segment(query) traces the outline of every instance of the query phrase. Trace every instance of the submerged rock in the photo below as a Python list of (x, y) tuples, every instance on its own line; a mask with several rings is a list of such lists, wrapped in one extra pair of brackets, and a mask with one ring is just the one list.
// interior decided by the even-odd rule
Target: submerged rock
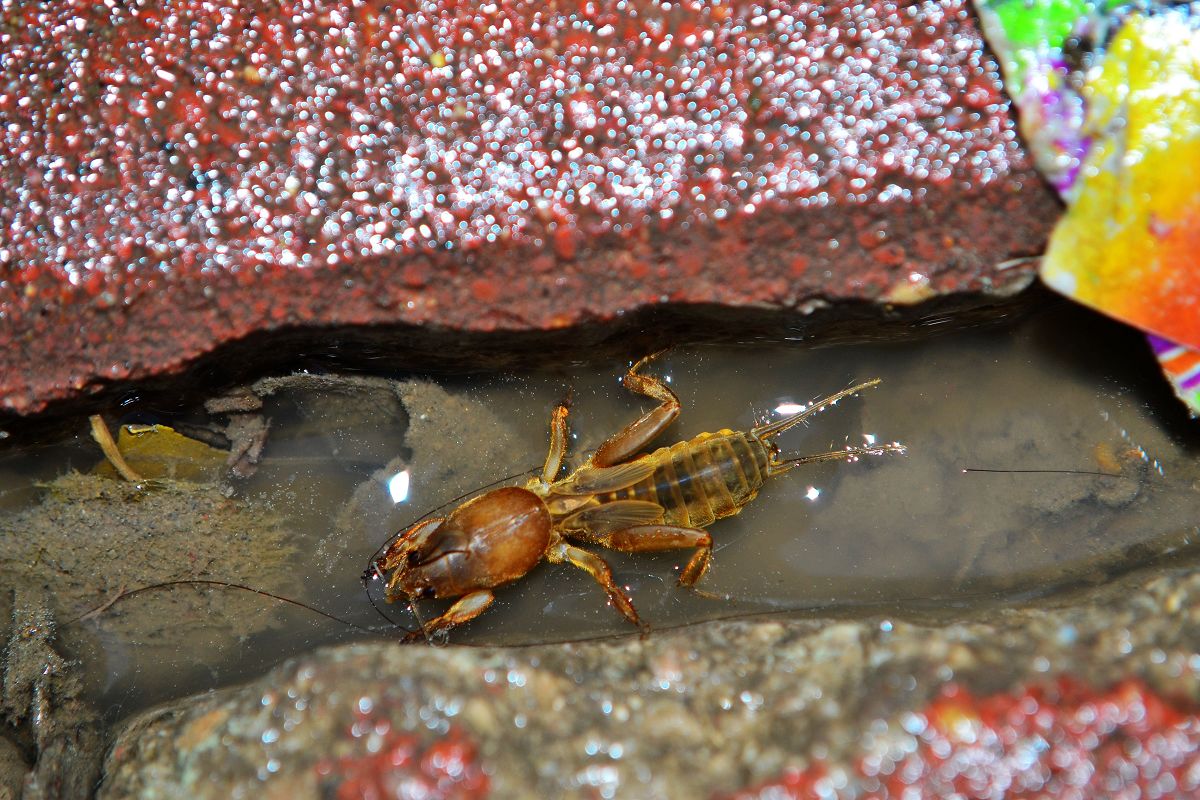
[[(247, 584), (278, 593), (297, 593), (296, 575), (288, 567), (296, 552), (280, 515), (252, 502), (228, 497), (220, 486), (163, 479), (139, 484), (70, 472), (43, 486), (40, 501), (18, 512), (0, 514), (0, 587), (44, 593), (51, 619), (58, 621), (57, 642), (69, 656), (87, 665), (81, 672), (88, 694), (112, 691), (135, 676), (139, 694), (150, 699), (179, 694), (173, 686), (201, 678), (224, 662), (246, 636), (272, 627), (278, 609), (254, 593), (200, 585), (153, 586), (178, 580), (220, 581)], [(0, 614), (8, 615), (9, 592), (0, 592)]]
[(20, 797), (21, 789), (28, 767), (19, 748), (6, 738), (0, 737), (0, 800), (16, 800)]

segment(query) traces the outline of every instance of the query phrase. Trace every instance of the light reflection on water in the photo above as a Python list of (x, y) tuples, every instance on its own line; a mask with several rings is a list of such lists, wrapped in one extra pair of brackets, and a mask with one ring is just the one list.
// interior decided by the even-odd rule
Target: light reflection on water
[[(684, 406), (681, 417), (658, 445), (722, 428), (745, 429), (866, 378), (882, 377), (882, 385), (816, 416), (808, 427), (785, 435), (784, 452), (812, 453), (875, 441), (901, 441), (909, 454), (807, 466), (771, 481), (740, 516), (714, 524), (715, 558), (700, 595), (675, 587), (676, 573), (690, 552), (642, 555), (603, 554), (652, 629), (752, 613), (790, 611), (809, 614), (943, 613), (1026, 598), (1125, 569), (1131, 560), (1191, 544), (1200, 514), (1194, 443), (1184, 442), (1179, 410), (1165, 400), (1135, 336), (1076, 311), (943, 338), (808, 349), (784, 345), (677, 348), (654, 362), (649, 371), (669, 379)], [(621, 387), (622, 362), (529, 373), (438, 379), (439, 389), (408, 395), (410, 419), (389, 389), (361, 395), (294, 389), (267, 399), (271, 433), (258, 474), (237, 486), (238, 494), (282, 514), (297, 545), (301, 600), (369, 627), (381, 625), (358, 580), (374, 551), (390, 534), (448, 500), (506, 475), (537, 468), (545, 455), (549, 410), (570, 392), (573, 456), (588, 452), (649, 404)], [(497, 590), (497, 602), (483, 617), (450, 634), (451, 642), (516, 644), (635, 633), (587, 576), (571, 567), (542, 564), (517, 584)], [(152, 699), (230, 680), (319, 643), (362, 636), (300, 610), (280, 609), (278, 627), (226, 649), (201, 671), (139, 662), (136, 643), (111, 650), (108, 665), (125, 671), (109, 680), (104, 696), (128, 709)], [(1121, 475), (966, 472), (964, 468), (1108, 472), (1116, 467)], [(386, 611), (405, 626), (413, 619), (402, 607)]]

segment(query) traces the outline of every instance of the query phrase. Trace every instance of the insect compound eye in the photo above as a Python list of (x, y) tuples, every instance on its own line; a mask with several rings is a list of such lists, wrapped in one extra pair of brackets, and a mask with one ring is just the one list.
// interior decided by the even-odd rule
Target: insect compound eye
[(428, 586), (422, 586), (415, 593), (416, 598), (421, 599), (428, 599), (433, 597), (434, 591), (432, 587)]
[(384, 567), (381, 559), (378, 558), (371, 561), (369, 565), (364, 571), (361, 576), (361, 580), (365, 586), (373, 581), (384, 579)]

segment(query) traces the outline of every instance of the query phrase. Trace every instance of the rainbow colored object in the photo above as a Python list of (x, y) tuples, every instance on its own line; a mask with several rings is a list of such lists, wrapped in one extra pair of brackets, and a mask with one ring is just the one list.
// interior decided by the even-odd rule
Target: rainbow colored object
[(1143, 329), (1191, 347), (1200, 347), (1200, 188), (1200, 31), (1182, 14), (1166, 13), (1153, 17), (1133, 15), (1124, 24), (1085, 87), (1088, 112), (1083, 132), (1091, 141), (1068, 213), (1053, 232), (1042, 268), (1043, 280), (1058, 291)]
[(1041, 172), (1064, 197), (1068, 198), (1090, 144), (1083, 132), (1086, 104), (1078, 90), (1080, 66), (1072, 55), (1087, 42), (1102, 41), (1111, 26), (1113, 10), (1120, 6), (1113, 0), (976, 0), (976, 5), (987, 40), (1000, 59), (1007, 89), (1020, 112), (1018, 122), (1023, 136)]
[(1195, 413), (1200, 413), (1200, 382), (1193, 367), (1200, 362), (1200, 4), (1142, 3), (1135, 7), (1102, 0), (980, 0), (977, 6), (990, 42), (999, 54), (1011, 94), (1020, 109), (1022, 130), (1040, 168), (1068, 203), (1068, 210), (1053, 233), (1040, 273), (1046, 284), (1074, 299), (1155, 335), (1150, 342), (1175, 390)]
[(1200, 350), (1188, 348), (1157, 336), (1150, 335), (1148, 339), (1153, 350), (1177, 395), (1193, 409), (1200, 408)]

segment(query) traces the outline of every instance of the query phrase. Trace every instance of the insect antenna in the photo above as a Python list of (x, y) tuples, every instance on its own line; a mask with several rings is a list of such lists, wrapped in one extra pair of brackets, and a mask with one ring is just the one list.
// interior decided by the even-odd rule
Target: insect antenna
[(960, 473), (977, 473), (1020, 474), (1071, 474), (1134, 479), (1134, 477), (1119, 473), (1091, 470), (1065, 469), (1014, 469), (992, 468), (962, 468)]
[[(126, 591), (122, 588), (115, 596), (92, 609), (70, 620), (65, 624), (73, 624), (98, 617), (119, 603), (141, 594), (185, 585), (210, 586), (244, 591), (255, 594), (283, 603), (293, 605), (361, 632), (372, 633), (387, 632), (390, 628), (370, 627), (363, 626), (297, 600), (254, 587), (242, 584), (212, 579), (180, 579), (150, 584)], [(388, 619), (392, 624), (408, 633), (414, 632)]]
[(969, 467), (960, 469), (961, 474), (977, 473), (990, 474), (1048, 474), (1071, 475), (1097, 477), (1133, 481), (1137, 483), (1141, 490), (1153, 492), (1175, 492), (1180, 490), (1180, 486), (1173, 486), (1166, 482), (1149, 479), (1144, 475), (1098, 470), (1073, 469), (1065, 468), (1018, 468), (1014, 469), (1002, 468), (979, 468)]

